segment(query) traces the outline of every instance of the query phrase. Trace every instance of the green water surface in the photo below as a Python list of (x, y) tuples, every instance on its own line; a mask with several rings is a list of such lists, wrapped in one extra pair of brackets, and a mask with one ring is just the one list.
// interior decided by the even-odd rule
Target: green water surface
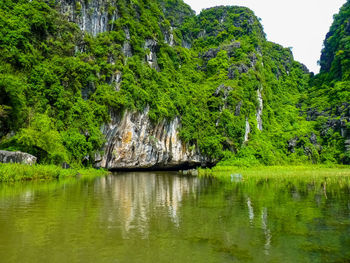
[(7, 184), (0, 184), (0, 262), (182, 262), (350, 262), (350, 189), (348, 184), (320, 185), (314, 182), (282, 182), (267, 181), (223, 183), (212, 178), (202, 178), (181, 176), (174, 172), (144, 173), (120, 173), (101, 178), (55, 182), (38, 182)]

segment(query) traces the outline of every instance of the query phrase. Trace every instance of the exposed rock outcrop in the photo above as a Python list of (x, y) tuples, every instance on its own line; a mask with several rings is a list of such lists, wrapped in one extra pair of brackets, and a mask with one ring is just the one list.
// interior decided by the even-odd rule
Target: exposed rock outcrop
[(317, 160), (319, 155), (322, 151), (322, 147), (318, 142), (318, 141), (317, 137), (315, 133), (310, 133), (312, 134), (305, 135), (301, 137), (296, 136), (288, 140), (288, 151), (291, 153), (295, 153), (297, 148), (302, 149), (304, 153), (304, 155), (308, 157), (308, 159), (312, 161), (313, 163), (317, 163)]
[(112, 29), (113, 23), (118, 17), (117, 10), (115, 7), (113, 12), (109, 12), (111, 3), (110, 5), (109, 1), (101, 0), (88, 1), (82, 0), (56, 0), (58, 4), (60, 13), (66, 16), (69, 21), (74, 22), (79, 26), (82, 31), (86, 31), (95, 36), (100, 33), (105, 32)]
[(350, 123), (350, 103), (343, 103), (336, 107), (332, 108), (328, 108), (322, 111), (319, 111), (315, 108), (311, 108), (306, 111), (308, 121), (315, 121), (319, 117), (323, 117), (328, 119), (322, 126), (320, 132), (321, 136), (325, 136), (330, 128), (339, 132), (341, 136), (347, 139), (350, 139), (350, 131), (348, 127), (347, 123)]
[(211, 95), (215, 97), (220, 97), (222, 100), (224, 105), (222, 106), (220, 106), (220, 112), (227, 108), (228, 104), (228, 100), (230, 93), (233, 89), (232, 87), (226, 86), (222, 84), (215, 90), (215, 92)]
[(158, 48), (157, 43), (158, 42), (152, 39), (146, 39), (145, 41), (145, 45), (144, 47), (148, 53), (146, 55), (146, 60), (150, 66), (151, 67), (157, 70), (159, 70), (156, 53)]
[(125, 56), (126, 57), (130, 57), (134, 54), (132, 54), (132, 49), (131, 45), (129, 41), (125, 41), (123, 45), (122, 52)]
[(191, 42), (189, 40), (183, 39), (182, 42), (182, 46), (185, 48), (190, 49), (192, 46)]
[(223, 46), (218, 48), (212, 48), (200, 56), (206, 61), (210, 61), (209, 60), (216, 57), (219, 52), (223, 50), (227, 52), (228, 56), (228, 57), (232, 57), (236, 54), (236, 50), (240, 48), (241, 47), (241, 43), (237, 41), (235, 41), (228, 45)]
[(243, 103), (242, 101), (238, 101), (240, 102), (236, 105), (235, 110), (235, 116), (239, 116), (241, 112), (241, 108)]
[(112, 122), (103, 126), (103, 132), (106, 136), (106, 142), (104, 150), (104, 155), (96, 157), (96, 166), (113, 170), (136, 169), (174, 169), (195, 167), (200, 165), (205, 166), (211, 163), (209, 159), (201, 155), (196, 147), (184, 144), (180, 139), (178, 135), (178, 130), (181, 124), (178, 117), (171, 121), (162, 121), (157, 124), (153, 124), (148, 116), (148, 111), (147, 107), (142, 113), (137, 112), (125, 111), (124, 114), (112, 114)]
[(295, 149), (297, 146), (299, 138), (297, 137), (295, 137), (291, 139), (288, 142), (288, 149), (291, 153), (295, 153)]
[(263, 128), (262, 118), (263, 104), (263, 100), (261, 92), (262, 88), (260, 90), (260, 87), (257, 91), (258, 105), (257, 111), (256, 113), (257, 127), (261, 132)]
[(247, 142), (249, 139), (249, 135), (251, 130), (250, 128), (250, 124), (248, 120), (248, 118), (246, 118), (245, 130), (244, 141), (245, 142)]
[(0, 150), (0, 162), (3, 163), (20, 163), (25, 164), (32, 165), (36, 163), (37, 159), (36, 157), (30, 154), (18, 151), (14, 152)]
[(164, 34), (165, 42), (166, 43), (171, 46), (175, 46), (175, 44), (173, 32), (174, 28), (172, 27), (170, 27), (170, 30), (165, 30), (161, 32)]

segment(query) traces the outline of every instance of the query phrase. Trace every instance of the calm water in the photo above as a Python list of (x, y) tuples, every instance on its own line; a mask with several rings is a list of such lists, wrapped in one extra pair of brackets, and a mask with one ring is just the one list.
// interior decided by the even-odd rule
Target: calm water
[(230, 184), (225, 184), (210, 178), (182, 177), (174, 173), (121, 173), (103, 178), (59, 182), (0, 185), (0, 262), (189, 262), (350, 262), (350, 191), (347, 185), (324, 188), (308, 182), (296, 184), (289, 182), (281, 184), (263, 181), (256, 183), (241, 182)]

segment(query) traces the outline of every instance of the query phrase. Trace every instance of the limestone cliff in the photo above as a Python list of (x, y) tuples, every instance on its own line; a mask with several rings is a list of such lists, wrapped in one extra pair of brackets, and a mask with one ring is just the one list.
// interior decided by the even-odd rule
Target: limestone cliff
[[(301, 81), (291, 87), (293, 96), (299, 96), (298, 88), (306, 83), (308, 78), (293, 59), (291, 51), (273, 43), (267, 42), (261, 24), (252, 11), (243, 7), (221, 6), (204, 10), (197, 16), (183, 1), (148, 0), (144, 1), (78, 0), (56, 0), (55, 10), (62, 14), (61, 19), (76, 23), (77, 27), (65, 21), (77, 32), (68, 54), (81, 62), (76, 68), (87, 68), (73, 76), (83, 76), (77, 83), (70, 79), (73, 71), (67, 71), (67, 76), (59, 85), (77, 84), (73, 89), (92, 108), (91, 119), (99, 121), (92, 125), (82, 122), (78, 132), (85, 137), (78, 142), (86, 145), (81, 149), (90, 149), (75, 159), (87, 161), (109, 169), (171, 169), (211, 164), (211, 160), (200, 153), (204, 153), (214, 159), (235, 155), (252, 145), (253, 151), (265, 152), (255, 148), (255, 141), (266, 138), (269, 144), (275, 143), (268, 134), (272, 124), (277, 131), (288, 127), (281, 122), (283, 112), (278, 107), (291, 101), (279, 101), (286, 88), (297, 79)], [(67, 135), (67, 142), (63, 142), (74, 152), (77, 142), (71, 143)], [(288, 133), (279, 133), (287, 136), (283, 139), (276, 139), (276, 143), (290, 139)], [(100, 149), (105, 137), (105, 145)], [(278, 108), (278, 114), (273, 113)]]
[[(148, 107), (142, 112), (133, 112), (128, 110), (123, 113), (118, 112), (111, 114), (111, 122), (106, 124), (102, 127), (103, 133), (106, 137), (106, 143), (104, 147), (102, 156), (96, 156), (95, 161), (97, 167), (103, 167), (109, 169), (174, 169), (184, 167), (193, 167), (208, 164), (209, 160), (200, 154), (198, 149), (194, 146), (185, 145), (178, 137), (178, 131), (181, 124), (178, 117), (171, 121), (162, 121), (157, 124), (152, 124), (148, 116)], [(68, 20), (77, 24), (81, 30), (95, 36), (100, 33), (113, 30), (113, 22), (119, 18), (118, 13), (118, 3), (114, 3), (104, 0), (85, 1), (77, 0), (57, 0), (59, 12), (65, 16)], [(154, 69), (159, 70), (156, 53), (158, 48), (157, 40), (151, 39), (144, 39), (144, 48), (146, 52), (145, 61)], [(125, 26), (124, 31), (126, 38), (122, 48), (122, 52), (126, 58), (133, 56), (130, 40), (130, 30)], [(175, 45), (172, 30), (172, 26), (169, 30), (162, 30), (164, 37), (164, 42), (171, 46)], [(117, 92), (120, 88), (120, 84), (122, 79), (122, 73), (118, 72), (112, 78), (111, 82), (115, 83), (115, 88)]]
[(196, 147), (184, 144), (179, 138), (178, 133), (181, 124), (179, 118), (169, 121), (164, 120), (154, 125), (148, 117), (148, 107), (142, 112), (133, 112), (128, 110), (121, 114), (119, 113), (110, 115), (112, 118), (111, 123), (104, 125), (103, 132), (106, 136), (106, 142), (103, 156), (96, 156), (96, 166), (111, 169), (173, 169), (194, 167), (200, 165), (205, 166), (211, 163), (209, 159), (201, 155)]
[(86, 31), (95, 36), (100, 33), (105, 32), (112, 29), (111, 27), (114, 23), (110, 23), (117, 19), (117, 9), (114, 8), (111, 12), (109, 1), (103, 0), (86, 1), (74, 0), (57, 0), (59, 10), (68, 20), (77, 24), (82, 31)]

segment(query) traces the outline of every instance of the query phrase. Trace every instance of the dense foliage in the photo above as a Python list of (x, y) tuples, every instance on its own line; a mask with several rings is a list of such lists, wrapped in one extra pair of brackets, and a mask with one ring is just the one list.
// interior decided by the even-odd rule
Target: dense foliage
[(348, 0), (341, 9), (339, 13), (334, 16), (334, 21), (325, 39), (320, 62), (321, 70), (319, 74), (312, 78), (308, 92), (308, 97), (305, 101), (305, 105), (310, 119), (314, 119), (317, 123), (315, 128), (320, 131), (324, 155), (326, 160), (334, 161), (339, 160), (345, 163), (350, 163), (350, 146), (346, 151), (346, 140), (349, 140), (348, 144), (350, 145), (350, 56), (350, 3)]
[[(350, 2), (348, 1), (340, 10), (340, 12), (334, 16), (334, 21), (325, 39), (320, 62), (321, 69), (320, 74), (313, 79), (311, 93), (311, 97), (315, 106), (325, 109), (330, 106), (335, 106), (340, 104), (343, 102), (350, 102), (350, 91), (349, 86), (350, 82), (350, 24), (349, 20), (350, 16)], [(325, 100), (328, 103), (324, 103)]]
[[(131, 0), (105, 1), (101, 11), (107, 13), (109, 29), (96, 35), (82, 31), (61, 12), (62, 5), (68, 5), (64, 0), (50, 1), (5, 0), (0, 2), (0, 133), (2, 148), (22, 150), (36, 155), (41, 163), (93, 163), (94, 155), (101, 150), (104, 140), (100, 128), (102, 124), (109, 121), (110, 111), (119, 112), (128, 109), (143, 111), (145, 107), (150, 106), (149, 117), (155, 122), (180, 116), (183, 124), (179, 134), (184, 142), (198, 147), (203, 154), (230, 164), (277, 164), (289, 162), (321, 161), (326, 160), (339, 161), (339, 155), (327, 159), (318, 143), (310, 138), (321, 134), (314, 129), (315, 122), (308, 122), (300, 113), (299, 102), (306, 102), (310, 75), (304, 66), (294, 60), (290, 50), (267, 41), (260, 22), (249, 9), (241, 7), (218, 7), (204, 10), (198, 16), (180, 0)], [(87, 1), (77, 1), (73, 8), (77, 19), (83, 15)], [(146, 58), (152, 53), (157, 59), (149, 64)], [(262, 105), (260, 130), (257, 114)], [(339, 84), (339, 90), (346, 90), (346, 84)], [(324, 50), (327, 57), (335, 52)], [(250, 134), (246, 134), (247, 122), (250, 127)], [(259, 101), (260, 91), (263, 105)], [(340, 56), (348, 55), (345, 50)], [(297, 143), (290, 146), (294, 139)], [(344, 73), (345, 82), (348, 74)], [(317, 79), (311, 83), (319, 83)]]
[[(42, 1), (5, 1), (0, 2), (0, 62), (0, 103), (2, 110), (0, 136), (8, 134), (3, 140), (3, 146), (13, 149), (18, 149), (29, 152), (39, 157), (41, 162), (60, 163), (64, 161), (81, 162), (83, 158), (100, 147), (103, 139), (100, 132), (99, 127), (103, 122), (108, 120), (107, 104), (97, 103), (97, 99), (84, 100), (81, 95), (81, 90), (96, 79), (96, 65), (73, 54), (76, 41), (82, 36), (77, 26), (62, 19), (60, 17), (53, 7)], [(11, 133), (16, 133), (13, 137)]]

